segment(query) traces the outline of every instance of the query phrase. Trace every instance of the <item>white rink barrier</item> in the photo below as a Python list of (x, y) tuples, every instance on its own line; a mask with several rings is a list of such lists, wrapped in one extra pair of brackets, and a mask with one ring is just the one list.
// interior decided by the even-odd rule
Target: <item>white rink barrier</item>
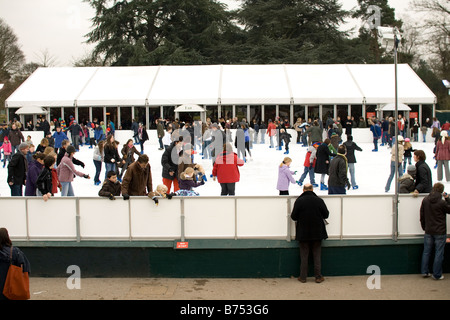
[[(115, 201), (99, 198), (56, 197), (44, 202), (41, 198), (29, 197), (20, 198), (1, 198), (0, 227), (7, 228), (12, 239), (31, 241), (52, 241), (123, 240), (128, 241), (151, 240), (226, 239), (274, 239), (290, 241), (295, 239), (295, 222), (289, 217), (297, 197), (182, 197), (160, 200), (158, 206), (148, 197), (133, 197), (126, 202), (119, 196)], [(327, 231), (330, 239), (360, 239), (393, 238), (396, 231), (393, 211), (394, 195), (354, 196), (322, 196), (331, 214), (328, 220)], [(415, 238), (423, 235), (419, 220), (419, 210), (424, 194), (415, 198), (410, 195), (401, 195), (398, 210), (398, 238)]]

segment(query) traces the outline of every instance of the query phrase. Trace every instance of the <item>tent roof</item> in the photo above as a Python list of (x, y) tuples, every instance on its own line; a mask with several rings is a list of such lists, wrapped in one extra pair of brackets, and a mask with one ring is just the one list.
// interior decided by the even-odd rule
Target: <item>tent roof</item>
[[(162, 66), (128, 67), (38, 68), (6, 101), (6, 107), (16, 107), (41, 106), (46, 107), (127, 106), (196, 104), (201, 105), (252, 105), (323, 104), (385, 104), (394, 102), (394, 65), (207, 65), (205, 66)], [(399, 101), (408, 104), (434, 104), (437, 98), (407, 64), (398, 66), (398, 83)]]

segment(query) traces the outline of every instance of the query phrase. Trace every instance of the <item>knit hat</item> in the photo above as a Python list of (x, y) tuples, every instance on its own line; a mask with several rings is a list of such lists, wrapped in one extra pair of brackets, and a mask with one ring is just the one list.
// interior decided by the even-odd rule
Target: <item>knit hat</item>
[(406, 137), (405, 142), (410, 142), (410, 140), (411, 139), (407, 138)]
[(398, 141), (401, 142), (405, 141), (404, 140), (403, 136), (399, 135), (398, 137)]
[(407, 168), (407, 172), (410, 173), (416, 173), (416, 169), (415, 165), (409, 165)]
[(24, 149), (29, 148), (29, 144), (25, 142), (22, 142), (19, 146), (19, 150), (23, 150)]

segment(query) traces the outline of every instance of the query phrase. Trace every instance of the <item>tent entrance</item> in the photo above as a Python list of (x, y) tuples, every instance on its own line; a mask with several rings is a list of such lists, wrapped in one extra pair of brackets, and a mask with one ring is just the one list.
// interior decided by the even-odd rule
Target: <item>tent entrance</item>
[(201, 106), (192, 104), (193, 105), (186, 104), (178, 107), (174, 110), (175, 112), (175, 118), (181, 119), (179, 120), (181, 121), (193, 123), (191, 122), (195, 121), (200, 121), (205, 122), (206, 120), (206, 111)]

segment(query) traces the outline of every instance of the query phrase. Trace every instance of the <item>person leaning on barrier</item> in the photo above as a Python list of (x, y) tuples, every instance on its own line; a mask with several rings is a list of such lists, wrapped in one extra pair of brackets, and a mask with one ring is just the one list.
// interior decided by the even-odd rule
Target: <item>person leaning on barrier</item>
[(426, 160), (426, 156), (423, 150), (416, 150), (413, 157), (415, 162), (416, 170), (416, 178), (414, 194), (417, 195), (420, 193), (427, 193), (431, 192), (432, 188), (432, 176), (431, 171), (428, 165), (425, 161)]
[(306, 184), (303, 189), (303, 193), (296, 199), (291, 216), (292, 220), (296, 221), (296, 240), (299, 241), (300, 255), (301, 260), (299, 281), (305, 283), (307, 278), (308, 270), (308, 261), (309, 251), (312, 250), (314, 261), (314, 268), (315, 282), (320, 283), (324, 281), (324, 277), (321, 273), (321, 245), (322, 241), (328, 238), (324, 220), (329, 217), (329, 212), (324, 201), (313, 192), (313, 186), (310, 184)]
[(145, 153), (139, 156), (136, 162), (130, 165), (127, 170), (123, 179), (122, 186), (122, 193), (124, 200), (128, 200), (130, 196), (145, 196), (149, 193), (153, 191), (152, 182), (151, 166), (150, 166), (148, 157)]
[(103, 184), (102, 187), (98, 193), (99, 196), (103, 197), (107, 197), (111, 200), (115, 200), (115, 197), (121, 195), (121, 185), (117, 178), (117, 175), (115, 171), (109, 171), (107, 174), (107, 178)]

